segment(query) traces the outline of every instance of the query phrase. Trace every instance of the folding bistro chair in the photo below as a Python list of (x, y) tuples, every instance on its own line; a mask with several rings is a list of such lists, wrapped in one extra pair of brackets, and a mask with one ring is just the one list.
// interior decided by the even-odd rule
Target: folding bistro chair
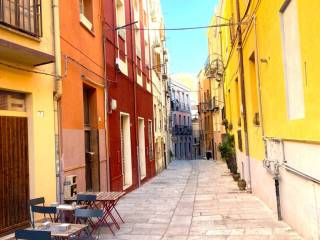
[(47, 231), (43, 231), (25, 230), (17, 230), (15, 233), (15, 238), (17, 239), (34, 240), (51, 240), (51, 233)]
[(45, 202), (45, 198), (43, 197), (38, 198), (30, 199), (30, 205), (40, 205), (40, 204), (44, 206)]
[[(29, 204), (30, 204), (30, 208), (31, 222), (32, 226), (34, 226), (34, 216), (32, 212), (31, 206), (40, 205), (40, 203), (43, 207), (45, 203), (45, 199), (44, 197), (40, 197), (38, 198), (30, 199)], [(44, 218), (46, 217), (44, 213)]]
[(95, 206), (95, 204), (97, 197), (95, 194), (78, 194), (76, 200), (77, 204), (80, 205), (86, 205), (90, 208), (94, 208)]
[(40, 206), (36, 205), (31, 205), (32, 219), (32, 224), (33, 228), (35, 227), (34, 218), (34, 213), (37, 213), (44, 214), (44, 215), (46, 219), (46, 214), (48, 214), (50, 218), (51, 222), (57, 222), (57, 208), (55, 207)]
[(92, 235), (100, 226), (102, 222), (101, 219), (103, 216), (103, 211), (99, 209), (76, 209), (75, 212), (75, 223), (86, 224), (88, 224), (88, 228), (86, 230), (87, 236), (93, 237), (92, 236)]

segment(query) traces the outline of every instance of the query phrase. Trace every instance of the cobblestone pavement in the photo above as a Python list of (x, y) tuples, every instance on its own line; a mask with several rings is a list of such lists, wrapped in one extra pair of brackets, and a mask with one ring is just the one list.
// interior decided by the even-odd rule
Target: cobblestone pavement
[(139, 189), (128, 194), (119, 202), (118, 208), (125, 221), (120, 230), (116, 231), (116, 235), (112, 236), (107, 228), (102, 228), (99, 239), (155, 240), (159, 239), (166, 240), (172, 239), (177, 240), (207, 240), (212, 239), (221, 240), (255, 239), (259, 240), (270, 239), (280, 240), (285, 239), (302, 239), (286, 223), (277, 221), (276, 217), (255, 195), (239, 192), (236, 184), (228, 173), (226, 166), (223, 162), (203, 161), (174, 161), (167, 169), (144, 185)]

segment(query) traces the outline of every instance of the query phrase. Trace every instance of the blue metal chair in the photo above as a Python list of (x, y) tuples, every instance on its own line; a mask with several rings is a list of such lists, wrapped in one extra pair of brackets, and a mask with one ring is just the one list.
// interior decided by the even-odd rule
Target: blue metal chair
[(44, 207), (45, 202), (45, 198), (43, 197), (38, 198), (30, 199), (30, 205), (38, 205), (42, 204)]
[(51, 240), (51, 232), (45, 231), (26, 230), (25, 230), (17, 230), (15, 233), (15, 238), (17, 239), (34, 240)]
[[(44, 197), (40, 197), (38, 198), (30, 199), (29, 203), (30, 207), (31, 223), (34, 228), (34, 215), (32, 211), (31, 206), (38, 205), (42, 204), (40, 205), (44, 206), (45, 202), (45, 198)], [(44, 217), (45, 219), (45, 215), (44, 213)]]
[(56, 207), (44, 206), (35, 205), (31, 205), (32, 221), (32, 226), (35, 227), (34, 220), (34, 213), (37, 213), (44, 214), (44, 216), (45, 218), (47, 213), (48, 214), (52, 222), (56, 222), (57, 220), (57, 209)]
[(100, 226), (103, 222), (103, 211), (99, 209), (76, 209), (75, 212), (75, 223), (88, 224), (88, 228), (90, 228), (91, 229), (86, 229), (87, 236), (92, 236), (92, 233), (96, 231)]
[(95, 208), (96, 206), (95, 207), (95, 202), (97, 198), (98, 197), (94, 194), (78, 194), (76, 200), (77, 204), (80, 205), (86, 205), (91, 208)]

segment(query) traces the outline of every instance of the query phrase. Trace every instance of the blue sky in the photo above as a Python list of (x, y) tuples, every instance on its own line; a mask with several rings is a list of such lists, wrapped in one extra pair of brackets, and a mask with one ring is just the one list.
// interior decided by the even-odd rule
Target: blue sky
[[(169, 53), (169, 73), (190, 73), (194, 76), (196, 76), (204, 64), (207, 57), (207, 46), (206, 29), (202, 30), (181, 31), (166, 31), (167, 41), (167, 45)], [(209, 25), (212, 14), (217, 3), (217, 0), (161, 0), (163, 14), (165, 19), (166, 28), (179, 27), (198, 26)]]

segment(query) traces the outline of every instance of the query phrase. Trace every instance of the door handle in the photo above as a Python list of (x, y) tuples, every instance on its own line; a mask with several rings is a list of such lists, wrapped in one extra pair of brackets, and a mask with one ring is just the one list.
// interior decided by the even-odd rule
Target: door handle
[(85, 153), (91, 156), (95, 155), (95, 152), (87, 152)]

